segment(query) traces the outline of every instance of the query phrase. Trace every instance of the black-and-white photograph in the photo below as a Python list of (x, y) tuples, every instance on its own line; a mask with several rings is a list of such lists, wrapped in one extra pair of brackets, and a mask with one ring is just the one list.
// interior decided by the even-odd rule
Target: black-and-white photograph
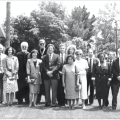
[(101, 1), (75, 0), (67, 1), (63, 0), (45, 1), (29, 1), (0, 1), (0, 74), (0, 119), (120, 119), (120, 94), (119, 90), (120, 86), (120, 1)]

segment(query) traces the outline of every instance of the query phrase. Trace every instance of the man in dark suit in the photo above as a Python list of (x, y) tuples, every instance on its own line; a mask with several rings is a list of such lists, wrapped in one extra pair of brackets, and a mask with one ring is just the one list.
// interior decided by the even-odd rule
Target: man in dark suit
[[(42, 65), (44, 70), (45, 70), (44, 74), (43, 75), (44, 80), (45, 92), (45, 101), (46, 99), (45, 107), (52, 106), (50, 107), (56, 107), (57, 105), (57, 95), (58, 79), (58, 70), (60, 66), (60, 62), (59, 55), (55, 54), (54, 52), (55, 48), (53, 44), (49, 44), (47, 48), (47, 53), (48, 51), (47, 55), (44, 56)], [(50, 92), (50, 86), (52, 89), (52, 105), (51, 105)]]
[(63, 66), (66, 62), (66, 58), (65, 49), (66, 49), (65, 44), (60, 44), (59, 46), (60, 56), (59, 54), (60, 58), (60, 64), (59, 73), (60, 79), (58, 81), (58, 86), (57, 95), (58, 105), (61, 106), (65, 106), (66, 101), (65, 98), (64, 88), (62, 82), (62, 70)]
[[(38, 55), (38, 59), (41, 59), (41, 61), (46, 54), (46, 52), (47, 52), (45, 47), (46, 43), (44, 39), (40, 39), (39, 42)], [(43, 80), (44, 82), (43, 78), (44, 80), (43, 75), (45, 71), (44, 72), (44, 68), (43, 70), (41, 66), (41, 72), (42, 84), (40, 86), (40, 91), (38, 95), (37, 102), (37, 104), (40, 103), (41, 99), (41, 96), (44, 95), (45, 97), (45, 91), (44, 84)]]
[[(111, 110), (116, 110), (117, 104), (117, 97), (120, 85), (120, 57), (116, 58), (113, 62), (112, 68), (113, 76), (111, 83), (112, 97), (112, 106)], [(120, 55), (120, 49), (119, 47), (118, 51), (119, 57)]]
[(93, 104), (94, 94), (94, 88), (93, 81), (91, 79), (92, 77), (93, 65), (94, 64), (98, 63), (98, 59), (94, 57), (93, 51), (94, 50), (90, 49), (88, 51), (88, 58), (87, 59), (89, 67), (87, 74), (87, 93), (89, 89), (90, 86), (90, 93), (89, 97), (85, 102), (86, 106), (88, 103), (89, 100), (89, 104)]
[[(108, 53), (108, 60), (107, 61), (110, 69), (111, 79), (113, 77), (112, 72), (112, 70), (113, 58), (114, 53), (111, 51)], [(109, 101), (107, 97), (107, 100), (105, 102), (105, 106), (108, 106), (109, 105)], [(109, 87), (110, 90), (111, 84), (107, 87)], [(109, 89), (108, 91), (108, 97), (109, 95)]]
[(16, 56), (17, 56), (19, 63), (18, 78), (19, 78), (17, 82), (18, 82), (18, 92), (16, 92), (16, 99), (18, 100), (18, 104), (22, 104), (23, 102), (23, 98), (25, 98), (25, 101), (28, 105), (29, 103), (29, 86), (26, 80), (27, 75), (26, 70), (26, 66), (27, 60), (30, 56), (29, 57), (29, 52), (27, 51), (28, 49), (28, 43), (26, 42), (22, 42), (21, 45), (21, 50), (23, 51), (18, 52)]

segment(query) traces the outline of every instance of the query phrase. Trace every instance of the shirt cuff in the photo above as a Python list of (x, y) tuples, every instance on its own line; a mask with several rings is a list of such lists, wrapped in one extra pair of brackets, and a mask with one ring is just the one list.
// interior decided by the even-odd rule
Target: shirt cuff
[(91, 80), (95, 80), (95, 77), (92, 77)]
[(111, 78), (108, 78), (109, 81), (111, 81)]

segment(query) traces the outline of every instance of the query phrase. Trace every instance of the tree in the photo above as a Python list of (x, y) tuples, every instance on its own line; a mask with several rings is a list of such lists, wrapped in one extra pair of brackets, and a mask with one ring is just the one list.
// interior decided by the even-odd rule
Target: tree
[(38, 11), (34, 11), (36, 10), (32, 11), (31, 15), (34, 19), (35, 20), (37, 25), (38, 35), (40, 38), (44, 38), (46, 41), (47, 42), (49, 43), (54, 42), (59, 42), (61, 41), (64, 36), (65, 38), (66, 33), (65, 32), (65, 28), (66, 30), (64, 22), (58, 18), (52, 13), (50, 12), (45, 11), (47, 10)]
[[(116, 36), (115, 37), (115, 32), (113, 27), (112, 24), (114, 22), (118, 15), (120, 15), (120, 11), (117, 10), (117, 5), (114, 1), (114, 3), (110, 3), (105, 5), (105, 9), (103, 10), (99, 10), (99, 15), (96, 22), (96, 29), (95, 27), (96, 31), (95, 30), (96, 34), (95, 32), (96, 36), (99, 32), (101, 32), (102, 38), (101, 40), (100, 38), (96, 41), (100, 40), (101, 42), (101, 44), (105, 45), (103, 46), (104, 50), (106, 48), (106, 50), (110, 50), (109, 49), (109, 46), (113, 45), (114, 47), (111, 48), (115, 48), (115, 44), (114, 44)], [(111, 36), (111, 41), (110, 39)], [(107, 45), (108, 47), (106, 47)], [(115, 49), (114, 50), (115, 52)]]
[(48, 1), (49, 2), (43, 1), (45, 2), (41, 2), (39, 5), (40, 10), (47, 10), (45, 11), (53, 13), (56, 17), (62, 19), (60, 20), (64, 20), (64, 19), (66, 15), (65, 13), (66, 9), (61, 3), (54, 2)]
[(93, 23), (94, 23), (96, 19), (94, 15), (92, 15), (91, 19), (90, 16), (90, 12), (87, 12), (87, 9), (84, 5), (82, 9), (79, 5), (79, 7), (75, 7), (72, 11), (71, 15), (68, 21), (67, 20), (68, 30), (69, 30), (68, 33), (70, 35), (73, 37), (81, 37), (82, 39), (87, 41), (88, 40), (94, 35), (93, 28), (94, 30), (94, 26)]
[[(39, 43), (37, 42), (38, 40), (38, 36), (36, 35), (35, 34), (34, 30), (32, 30), (36, 28), (36, 22), (31, 18), (33, 17), (28, 17), (24, 15), (20, 15), (15, 18), (11, 18), (10, 29), (10, 38), (11, 46), (15, 48), (17, 52), (18, 51), (20, 50), (20, 43), (24, 41), (27, 41), (29, 44), (29, 50), (30, 50)], [(5, 21), (4, 25), (4, 27), (6, 23)], [(5, 30), (6, 32), (6, 29)]]

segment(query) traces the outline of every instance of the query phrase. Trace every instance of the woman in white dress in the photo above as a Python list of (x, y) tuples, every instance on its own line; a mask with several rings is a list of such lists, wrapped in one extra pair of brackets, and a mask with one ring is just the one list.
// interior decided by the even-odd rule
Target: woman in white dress
[(16, 52), (15, 51), (12, 47), (8, 47), (7, 49), (6, 47), (5, 54), (8, 56), (2, 61), (3, 63), (3, 68), (4, 72), (3, 81), (3, 92), (5, 93), (6, 97), (7, 105), (10, 106), (12, 105), (14, 97), (14, 94), (17, 90), (18, 92), (17, 78), (18, 80), (18, 73), (17, 75), (18, 71), (19, 65), (17, 57), (16, 57), (12, 55)]
[(80, 97), (82, 100), (82, 105), (84, 110), (86, 108), (85, 103), (85, 98), (86, 100), (88, 96), (87, 95), (87, 83), (86, 72), (88, 68), (88, 65), (87, 60), (83, 59), (82, 57), (83, 51), (80, 49), (76, 51), (76, 58), (75, 63), (78, 68), (80, 81), (81, 84)]

